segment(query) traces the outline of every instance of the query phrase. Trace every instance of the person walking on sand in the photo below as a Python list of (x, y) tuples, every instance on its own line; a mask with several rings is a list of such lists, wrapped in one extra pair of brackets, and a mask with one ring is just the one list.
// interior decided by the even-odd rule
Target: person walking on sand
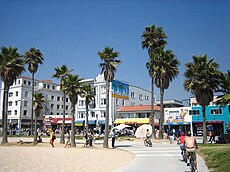
[(112, 148), (115, 148), (115, 130), (114, 128), (111, 132), (112, 144)]
[(53, 148), (54, 146), (54, 141), (56, 138), (56, 137), (53, 131), (52, 130), (51, 128), (49, 131), (50, 139), (50, 143)]

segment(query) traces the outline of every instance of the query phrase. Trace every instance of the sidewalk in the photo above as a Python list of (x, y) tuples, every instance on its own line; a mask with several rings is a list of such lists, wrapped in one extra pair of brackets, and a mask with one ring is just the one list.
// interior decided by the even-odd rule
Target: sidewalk
[[(135, 154), (135, 159), (131, 163), (126, 166), (114, 171), (115, 172), (150, 172), (154, 171), (159, 172), (189, 172), (190, 168), (186, 165), (186, 163), (182, 161), (182, 157), (180, 153), (180, 150), (179, 145), (175, 144), (171, 144), (168, 142), (162, 142), (154, 143), (153, 147), (145, 147), (142, 142), (133, 142), (128, 143), (117, 143), (117, 148), (129, 151)], [(208, 170), (205, 164), (205, 162), (199, 155), (197, 159), (198, 161), (198, 171), (201, 172), (208, 172)]]

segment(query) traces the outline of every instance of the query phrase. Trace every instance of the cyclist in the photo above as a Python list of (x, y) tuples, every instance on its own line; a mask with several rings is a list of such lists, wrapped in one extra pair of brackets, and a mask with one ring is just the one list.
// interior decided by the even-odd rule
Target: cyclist
[(191, 132), (189, 130), (186, 138), (185, 136), (184, 143), (185, 147), (186, 145), (186, 152), (187, 166), (189, 166), (190, 165), (188, 160), (189, 156), (188, 158), (189, 151), (190, 152), (194, 153), (192, 155), (192, 157), (194, 161), (195, 171), (197, 171), (197, 165), (196, 154), (195, 149), (197, 149), (197, 143), (195, 137), (191, 136)]
[(149, 129), (147, 129), (146, 138), (147, 139), (149, 140), (151, 135)]
[(182, 156), (183, 154), (183, 150), (185, 149), (184, 142), (185, 137), (184, 132), (181, 132), (180, 134), (179, 141), (178, 139), (180, 146)]

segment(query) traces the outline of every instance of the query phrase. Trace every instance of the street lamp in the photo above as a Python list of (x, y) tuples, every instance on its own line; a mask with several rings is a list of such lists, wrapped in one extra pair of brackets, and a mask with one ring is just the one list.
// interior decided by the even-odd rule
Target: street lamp
[(22, 104), (24, 100), (25, 99), (18, 100), (20, 101), (20, 108), (19, 121), (19, 128), (21, 132), (22, 120)]

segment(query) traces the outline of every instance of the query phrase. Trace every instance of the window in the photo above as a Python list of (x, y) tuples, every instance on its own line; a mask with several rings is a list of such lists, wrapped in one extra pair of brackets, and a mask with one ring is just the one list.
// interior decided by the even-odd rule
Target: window
[(15, 110), (14, 113), (14, 115), (17, 115), (17, 110)]
[(119, 99), (114, 100), (116, 101), (116, 105), (119, 106)]
[(24, 101), (24, 106), (28, 106), (28, 101)]
[(12, 106), (12, 101), (10, 101), (9, 103), (8, 101), (9, 106)]
[(16, 96), (18, 96), (18, 91), (16, 91)]
[(141, 94), (139, 94), (139, 99), (142, 100), (143, 100), (143, 95)]
[(84, 106), (84, 100), (79, 100), (79, 106)]
[(220, 108), (216, 109), (211, 109), (211, 115), (214, 115), (219, 114), (217, 115), (222, 114), (222, 109)]
[(54, 96), (51, 96), (51, 100), (54, 100)]
[(52, 86), (52, 89), (55, 90), (55, 86)]
[(27, 90), (26, 92), (25, 90), (24, 97), (28, 97), (29, 94)]
[(28, 85), (31, 85), (31, 81), (28, 81)]
[(60, 113), (57, 113), (57, 115), (60, 115)]
[(58, 95), (57, 100), (58, 101), (60, 101), (60, 97)]
[(28, 84), (27, 83), (25, 79), (24, 81), (24, 85)]
[(200, 115), (200, 111), (198, 110), (190, 110), (189, 113), (189, 115)]
[(106, 99), (102, 98), (104, 99), (101, 99), (101, 105), (106, 105)]
[(135, 98), (135, 92), (131, 92), (131, 98)]
[(54, 107), (54, 104), (51, 104), (51, 109), (55, 108)]
[(101, 86), (101, 93), (106, 93), (106, 86), (102, 85), (104, 86)]
[(9, 97), (13, 97), (13, 92), (9, 92)]
[(149, 100), (149, 96), (145, 95), (145, 100)]
[(102, 112), (101, 117), (105, 118), (104, 117), (106, 116), (106, 112)]
[(57, 109), (60, 109), (60, 105), (57, 105)]
[(18, 101), (15, 101), (15, 106), (19, 105), (18, 104)]
[(70, 99), (66, 98), (66, 102), (70, 101), (68, 100)]
[(69, 108), (69, 106), (66, 106), (66, 110), (70, 109)]
[(84, 113), (83, 112), (79, 112), (78, 115), (79, 118), (84, 118)]
[(12, 113), (13, 112), (9, 111), (8, 110), (7, 115), (12, 115)]
[(27, 116), (27, 110), (24, 110), (23, 113), (24, 116)]
[(125, 100), (122, 100), (122, 106), (125, 106)]
[(50, 87), (50, 85), (47, 85), (48, 90)]
[(91, 112), (91, 116), (94, 117), (95, 117), (95, 112)]
[(20, 80), (18, 80), (18, 85), (20, 85)]
[(45, 85), (44, 83), (43, 88), (46, 88), (46, 84)]

